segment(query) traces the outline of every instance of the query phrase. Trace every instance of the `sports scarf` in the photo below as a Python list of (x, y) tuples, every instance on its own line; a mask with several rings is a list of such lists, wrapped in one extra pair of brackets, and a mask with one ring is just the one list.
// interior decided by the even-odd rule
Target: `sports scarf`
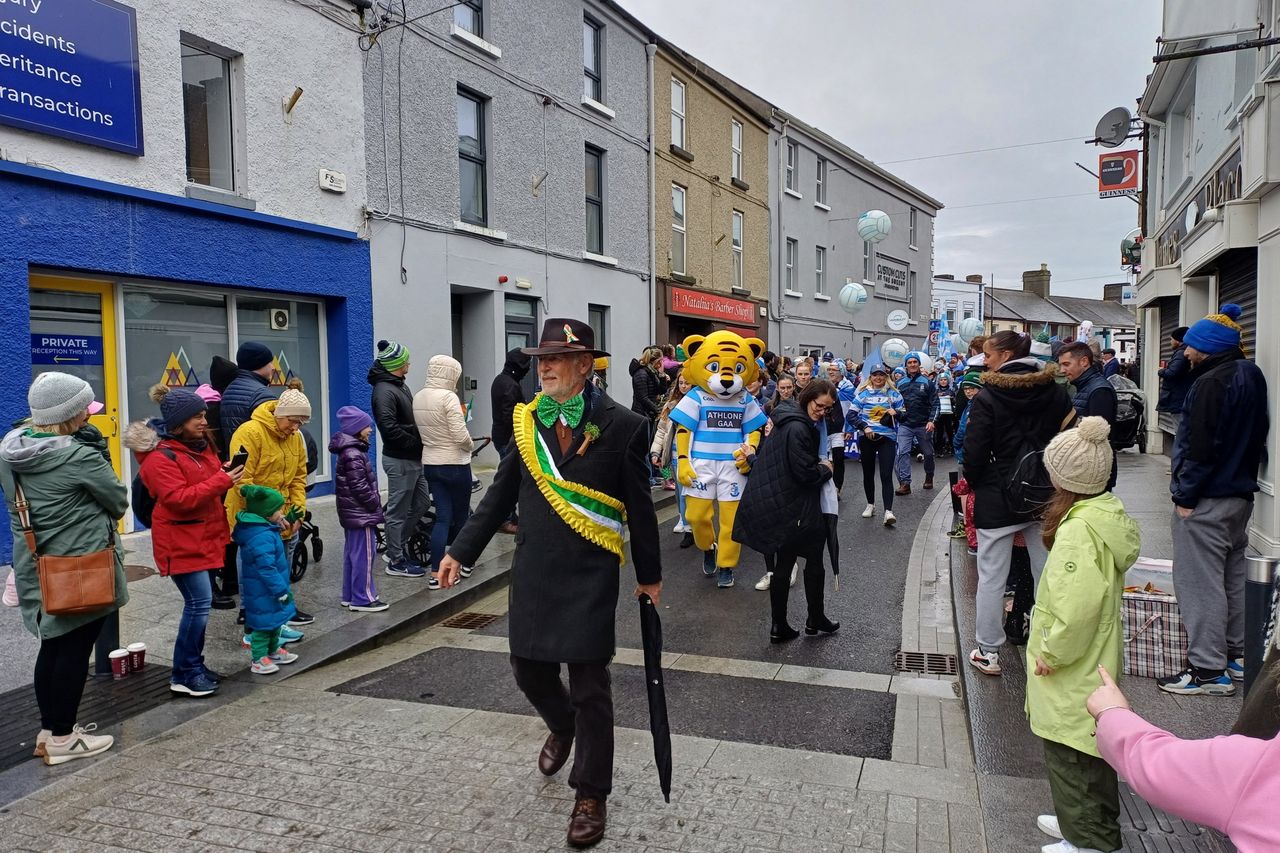
[(514, 440), (524, 463), (541, 493), (559, 517), (572, 529), (586, 540), (616, 555), (621, 566), (625, 561), (623, 526), (626, 520), (626, 510), (621, 502), (603, 492), (563, 479), (543, 438), (536, 428), (534, 415), (542, 394), (538, 394), (529, 404), (516, 404), (512, 421)]

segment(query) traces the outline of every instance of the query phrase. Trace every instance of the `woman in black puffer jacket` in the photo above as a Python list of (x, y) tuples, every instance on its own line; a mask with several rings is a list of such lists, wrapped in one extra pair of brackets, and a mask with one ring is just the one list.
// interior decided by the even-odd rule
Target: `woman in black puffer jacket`
[(664, 393), (664, 385), (657, 371), (657, 366), (661, 360), (661, 351), (656, 347), (647, 347), (638, 360), (633, 358), (629, 368), (632, 379), (633, 399), (631, 410), (645, 417), (653, 425), (661, 408), (661, 399)]
[(785, 642), (799, 635), (787, 622), (790, 568), (799, 557), (805, 560), (804, 581), (808, 610), (806, 634), (832, 633), (840, 626), (826, 617), (823, 604), (825, 577), (822, 555), (826, 537), (826, 526), (819, 497), (824, 483), (832, 477), (832, 465), (821, 449), (818, 425), (833, 407), (838, 407), (836, 388), (827, 380), (815, 379), (803, 388), (795, 402), (787, 401), (778, 406), (771, 417), (772, 429), (754, 463), (734, 523), (733, 539), (765, 555), (765, 562), (775, 581), (769, 585), (772, 621), (770, 635), (771, 643)]

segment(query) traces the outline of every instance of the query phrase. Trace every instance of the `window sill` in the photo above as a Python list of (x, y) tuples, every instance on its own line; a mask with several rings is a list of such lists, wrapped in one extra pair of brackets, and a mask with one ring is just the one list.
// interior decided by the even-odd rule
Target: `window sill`
[(251, 211), (256, 210), (256, 201), (233, 192), (198, 184), (188, 184), (185, 189), (186, 197), (197, 200)]
[(617, 267), (619, 263), (618, 259), (616, 258), (583, 250), (581, 256), (583, 260), (607, 266)]
[(919, 251), (918, 247), (914, 245), (909, 245), (908, 248), (912, 251)]
[(814, 295), (814, 299), (817, 300), (827, 302), (831, 300), (830, 296), (825, 294), (817, 293)]
[(451, 25), (450, 33), (453, 38), (495, 59), (500, 59), (502, 55), (501, 49), (493, 44), (460, 27), (456, 23)]
[(789, 297), (798, 298), (803, 298), (803, 293), (798, 291), (788, 290), (784, 290), (784, 295)]
[(454, 230), (460, 231), (498, 241), (506, 241), (507, 237), (506, 232), (486, 227), (464, 222), (459, 220), (453, 223)]
[(688, 162), (693, 162), (695, 158), (693, 154), (682, 147), (673, 143), (669, 147), (670, 152), (675, 156)]
[(735, 178), (731, 178), (731, 185), (736, 188), (742, 191), (750, 191), (750, 184), (739, 178), (733, 177)]
[(582, 106), (603, 116), (611, 120), (616, 118), (616, 112), (604, 104), (589, 97), (584, 96), (581, 101)]
[(698, 281), (696, 277), (690, 276), (686, 274), (672, 271), (670, 274), (670, 278), (678, 283), (690, 285), (696, 285)]
[(814, 207), (819, 209), (825, 212), (830, 212), (832, 208), (828, 205), (822, 202), (814, 201)]
[(784, 194), (793, 197), (797, 199), (801, 199), (803, 198), (802, 194), (796, 191), (789, 188), (784, 188)]

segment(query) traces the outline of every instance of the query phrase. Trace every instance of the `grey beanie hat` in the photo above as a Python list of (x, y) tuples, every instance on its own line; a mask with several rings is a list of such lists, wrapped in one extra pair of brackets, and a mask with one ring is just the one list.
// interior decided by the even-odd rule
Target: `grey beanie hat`
[(29, 389), (28, 398), (32, 420), (35, 424), (47, 426), (63, 423), (86, 411), (94, 399), (93, 390), (87, 382), (73, 375), (57, 372), (46, 372), (36, 376)]

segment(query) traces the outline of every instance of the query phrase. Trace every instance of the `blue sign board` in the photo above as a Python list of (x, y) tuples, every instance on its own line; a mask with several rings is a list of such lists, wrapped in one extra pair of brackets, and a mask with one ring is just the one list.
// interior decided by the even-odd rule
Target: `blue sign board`
[(0, 3), (0, 123), (140, 156), (144, 153), (135, 9), (111, 0), (8, 0)]
[(32, 362), (35, 365), (100, 365), (104, 364), (102, 337), (52, 333), (30, 334)]

